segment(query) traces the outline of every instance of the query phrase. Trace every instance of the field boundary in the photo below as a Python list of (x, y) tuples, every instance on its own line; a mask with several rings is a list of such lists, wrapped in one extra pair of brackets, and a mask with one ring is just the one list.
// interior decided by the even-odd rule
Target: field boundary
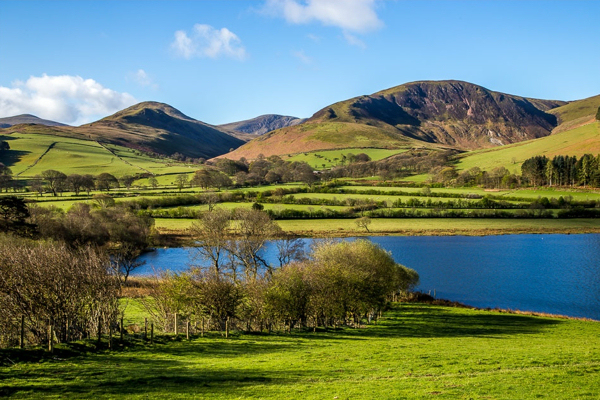
[(20, 176), (25, 172), (36, 166), (39, 161), (59, 142), (54, 142), (49, 145), (49, 146), (32, 164), (28, 166), (22, 171), (17, 174), (16, 175), (16, 176)]

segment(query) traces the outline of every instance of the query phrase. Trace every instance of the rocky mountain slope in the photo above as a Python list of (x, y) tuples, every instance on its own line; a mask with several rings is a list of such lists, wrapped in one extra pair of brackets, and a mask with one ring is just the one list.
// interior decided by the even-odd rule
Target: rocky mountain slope
[(272, 114), (266, 114), (268, 115), (263, 115), (247, 120), (220, 125), (217, 127), (227, 130), (258, 136), (272, 131), (278, 129), (299, 124), (306, 120), (295, 117)]
[(259, 154), (284, 154), (317, 149), (352, 147), (394, 147), (410, 145), (428, 145), (449, 147), (462, 150), (469, 150), (496, 146), (546, 136), (559, 124), (559, 118), (547, 111), (568, 104), (563, 101), (533, 99), (496, 92), (474, 84), (458, 81), (423, 81), (404, 84), (366, 96), (362, 96), (336, 103), (319, 111), (302, 124), (274, 131), (243, 146), (227, 157), (238, 158), (242, 156), (250, 158)]

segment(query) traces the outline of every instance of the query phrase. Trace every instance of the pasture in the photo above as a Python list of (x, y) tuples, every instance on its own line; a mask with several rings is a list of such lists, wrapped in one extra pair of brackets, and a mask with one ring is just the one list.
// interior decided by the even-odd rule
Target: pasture
[[(364, 325), (360, 329), (346, 328), (312, 331), (294, 331), (290, 334), (279, 333), (247, 334), (235, 332), (226, 339), (218, 332), (211, 332), (203, 337), (195, 335), (188, 342), (184, 336), (158, 335), (153, 345), (144, 342), (139, 335), (126, 337), (126, 342), (121, 344), (115, 338), (116, 350), (95, 352), (91, 344), (58, 345), (54, 355), (44, 354), (43, 350), (8, 350), (0, 353), (0, 395), (12, 398), (147, 399), (223, 399), (246, 398), (276, 399), (287, 398), (320, 399), (420, 399), (434, 397), (440, 399), (474, 398), (553, 399), (591, 399), (597, 397), (597, 383), (600, 378), (600, 326), (598, 322), (542, 317), (410, 303), (400, 303), (393, 306), (376, 324)], [(124, 309), (130, 323), (142, 323), (140, 308)]]

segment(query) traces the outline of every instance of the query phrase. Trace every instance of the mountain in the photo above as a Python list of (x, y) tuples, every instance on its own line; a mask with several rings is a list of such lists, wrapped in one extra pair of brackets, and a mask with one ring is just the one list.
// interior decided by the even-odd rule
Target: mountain
[(30, 114), (23, 114), (19, 115), (10, 117), (0, 118), (0, 128), (5, 128), (20, 124), (38, 124), (48, 126), (68, 126), (58, 122), (42, 119)]
[(226, 130), (258, 136), (280, 128), (296, 125), (306, 120), (295, 117), (272, 114), (267, 114), (256, 117), (252, 119), (241, 121), (220, 125), (218, 127)]
[(40, 125), (17, 125), (3, 130), (8, 133), (14, 132), (48, 134), (86, 139), (115, 144), (144, 151), (167, 155), (178, 153), (188, 157), (196, 157), (211, 158), (225, 153), (242, 145), (243, 141), (223, 131), (216, 127), (191, 118), (172, 107), (166, 104), (154, 102), (143, 102), (128, 108), (95, 122), (77, 127), (48, 127)]
[(559, 117), (547, 111), (568, 104), (563, 101), (533, 99), (496, 92), (471, 83), (459, 81), (423, 81), (410, 83), (381, 91), (368, 96), (360, 96), (325, 107), (302, 124), (273, 131), (246, 144), (227, 156), (233, 158), (245, 157), (252, 158), (261, 153), (265, 155), (294, 153), (313, 150), (360, 147), (395, 148), (405, 146), (440, 146), (464, 150), (491, 147), (550, 135), (559, 123)]

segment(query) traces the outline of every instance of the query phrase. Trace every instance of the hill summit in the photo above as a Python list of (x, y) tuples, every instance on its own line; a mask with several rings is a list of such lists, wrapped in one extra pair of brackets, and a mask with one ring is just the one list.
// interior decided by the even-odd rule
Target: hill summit
[(243, 141), (213, 126), (189, 117), (167, 104), (155, 102), (143, 102), (120, 111), (112, 115), (95, 122), (77, 127), (48, 127), (40, 125), (17, 125), (7, 129), (8, 133), (13, 132), (49, 134), (92, 140), (120, 145), (144, 151), (167, 155), (178, 153), (188, 157), (196, 157), (211, 158), (225, 153), (242, 145)]
[(481, 86), (466, 82), (451, 80), (447, 81), (423, 81), (404, 84), (369, 95), (361, 96), (333, 104), (322, 109), (302, 124), (274, 131), (243, 146), (231, 154), (232, 158), (244, 157), (251, 158), (260, 153), (265, 155), (294, 153), (300, 150), (358, 147), (398, 147), (410, 145), (433, 145), (465, 150), (490, 147), (546, 136), (558, 125), (558, 118), (547, 111), (568, 103), (563, 101), (533, 99), (491, 91)]

